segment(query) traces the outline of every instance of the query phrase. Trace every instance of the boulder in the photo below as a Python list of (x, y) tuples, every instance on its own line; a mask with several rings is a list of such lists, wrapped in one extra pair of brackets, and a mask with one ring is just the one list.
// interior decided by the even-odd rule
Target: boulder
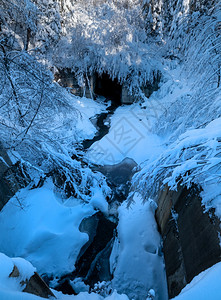
[(125, 184), (132, 179), (133, 174), (134, 176), (135, 170), (134, 170), (137, 166), (137, 164), (133, 159), (129, 158), (125, 158), (125, 159), (120, 162), (120, 163), (113, 165), (107, 165), (101, 166), (99, 167), (99, 171), (105, 175), (109, 181), (115, 185)]
[(26, 284), (26, 286), (23, 290), (23, 292), (29, 293), (32, 294), (39, 296), (43, 298), (47, 298), (51, 297), (51, 296), (56, 298), (55, 296), (47, 285), (44, 281), (39, 275), (39, 274), (35, 272), (34, 274), (29, 280)]
[[(13, 197), (20, 188), (23, 188), (28, 185), (29, 182), (31, 181), (29, 176), (27, 175), (29, 174), (25, 174), (25, 170), (22, 166), (21, 168), (19, 161), (17, 163), (13, 165), (9, 165), (6, 169), (1, 166), (0, 167), (0, 211), (10, 199), (12, 197)], [(3, 171), (4, 168), (4, 173)]]
[[(21, 286), (25, 285), (25, 289), (24, 287), (23, 291), (24, 292), (32, 294), (39, 296), (43, 298), (47, 298), (51, 297), (51, 296), (56, 298), (50, 289), (44, 281), (39, 275), (39, 274), (35, 272), (33, 276), (28, 280), (24, 281), (21, 281)], [(20, 275), (18, 268), (14, 264), (14, 266), (13, 270), (9, 276), (11, 278), (18, 278)]]

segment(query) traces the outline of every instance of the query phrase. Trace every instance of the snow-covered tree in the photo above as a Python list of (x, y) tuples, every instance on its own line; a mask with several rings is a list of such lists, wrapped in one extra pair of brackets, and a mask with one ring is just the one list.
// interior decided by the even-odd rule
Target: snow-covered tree
[(64, 25), (63, 36), (57, 44), (56, 53), (54, 57), (54, 64), (59, 68), (65, 67), (71, 69), (82, 80), (83, 76), (95, 72), (100, 74), (106, 73), (112, 78), (117, 78), (119, 82), (124, 83), (135, 93), (139, 91), (140, 87), (148, 81), (152, 81), (155, 73), (160, 69), (159, 58), (161, 49), (159, 45), (153, 41), (153, 36), (146, 36), (145, 22), (139, 2), (131, 1), (115, 1), (111, 2), (105, 1), (86, 1), (77, 2), (63, 1), (62, 21)]
[(61, 25), (60, 8), (59, 4), (57, 0), (33, 0), (33, 1), (38, 9), (39, 14), (38, 15), (38, 19), (36, 24), (37, 26), (37, 31), (35, 36), (34, 43), (35, 47), (36, 47), (40, 48), (41, 52), (45, 53), (45, 51), (51, 52), (50, 51), (50, 49), (54, 47), (56, 43), (59, 39), (61, 34)]
[(8, 46), (19, 49), (28, 50), (29, 43), (32, 36), (36, 33), (37, 29), (36, 22), (37, 22), (38, 12), (37, 8), (32, 1), (28, 0), (21, 0), (23, 1), (14, 0), (8, 1), (4, 0), (0, 0), (0, 13), (1, 35), (1, 39), (7, 40)]
[[(143, 196), (156, 198), (160, 188), (168, 184), (171, 189), (176, 189), (179, 184), (190, 186), (194, 183), (204, 188), (220, 182), (220, 133), (219, 128), (221, 112), (221, 103), (220, 72), (221, 60), (220, 56), (221, 50), (221, 37), (220, 33), (221, 15), (220, 16), (221, 7), (218, 0), (212, 3), (195, 1), (193, 6), (192, 0), (189, 12), (181, 16), (177, 20), (179, 26), (172, 28), (167, 40), (167, 45), (172, 54), (179, 56), (183, 75), (188, 84), (188, 91), (177, 96), (172, 103), (170, 102), (165, 112), (159, 119), (155, 128), (155, 133), (169, 136), (165, 150), (154, 162), (146, 162), (142, 171), (134, 178), (134, 187), (141, 191), (149, 191)], [(221, 193), (218, 190), (214, 195), (214, 199)], [(161, 93), (171, 90), (167, 87), (167, 91), (162, 89)], [(160, 93), (158, 97), (162, 96)]]

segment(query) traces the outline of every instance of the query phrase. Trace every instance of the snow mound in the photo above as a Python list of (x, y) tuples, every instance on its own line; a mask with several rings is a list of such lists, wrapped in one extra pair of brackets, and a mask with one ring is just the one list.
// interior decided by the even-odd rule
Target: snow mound
[(186, 286), (177, 297), (173, 298), (175, 300), (220, 300), (221, 298), (220, 280), (221, 272), (221, 263), (217, 263), (212, 267), (201, 273), (192, 280), (191, 283)]
[[(24, 287), (22, 283), (29, 279), (34, 273), (36, 269), (27, 261), (21, 258), (10, 258), (4, 254), (0, 252), (0, 299), (3, 300), (26, 300), (26, 299), (30, 300), (43, 299), (43, 298), (28, 294), (22, 292)], [(19, 273), (19, 277), (9, 277), (13, 270), (15, 265), (18, 269)]]
[(130, 299), (146, 299), (148, 294), (148, 290), (152, 289), (156, 291), (156, 300), (162, 300), (167, 299), (167, 293), (166, 280), (164, 270), (164, 264), (161, 249), (161, 242), (154, 216), (156, 205), (153, 201), (149, 201), (143, 204), (143, 199), (139, 194), (135, 194), (134, 201), (128, 209), (127, 207), (127, 203), (123, 203), (119, 210), (118, 238), (115, 241), (110, 259), (110, 263), (113, 274), (112, 286), (119, 292), (126, 293)]
[[(156, 102), (152, 103), (144, 103), (142, 109), (137, 103), (130, 106), (125, 106), (119, 107), (111, 118), (111, 126), (108, 134), (106, 135), (100, 140), (96, 142), (90, 147), (87, 155), (92, 162), (101, 164), (102, 165), (113, 165), (119, 163), (127, 157), (131, 158), (139, 164), (147, 159), (152, 159), (162, 152), (163, 142), (160, 137), (152, 133), (152, 126), (157, 119), (157, 115), (160, 114), (163, 108)], [(147, 112), (151, 105), (158, 110), (155, 115), (150, 116), (150, 112)]]
[(33, 190), (23, 189), (12, 198), (6, 205), (0, 213), (1, 232), (0, 241), (0, 251), (10, 256), (20, 256), (30, 261), (37, 269), (40, 274), (45, 273), (58, 276), (70, 272), (74, 270), (74, 265), (81, 247), (88, 241), (88, 234), (80, 232), (78, 228), (83, 218), (91, 216), (95, 212), (93, 208), (90, 204), (84, 205), (76, 200), (72, 199), (71, 206), (69, 201), (67, 206), (59, 199), (55, 195), (53, 191), (53, 183), (49, 180), (43, 187)]

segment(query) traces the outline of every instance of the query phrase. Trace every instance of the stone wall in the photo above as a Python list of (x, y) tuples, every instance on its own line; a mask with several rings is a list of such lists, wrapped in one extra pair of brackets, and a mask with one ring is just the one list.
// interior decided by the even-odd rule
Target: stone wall
[(123, 104), (132, 104), (135, 100), (133, 96), (129, 94), (129, 93), (128, 89), (124, 86), (122, 86), (121, 102)]
[(177, 191), (170, 191), (167, 186), (161, 193), (159, 197), (158, 208), (156, 212), (156, 217), (163, 240), (163, 244), (169, 296), (172, 298), (179, 294), (183, 287), (193, 279), (198, 274), (221, 260), (221, 252), (219, 236), (220, 234), (220, 222), (213, 212), (205, 212), (201, 202), (200, 191), (195, 185), (190, 189), (180, 187)]
[(69, 69), (61, 69), (63, 70), (59, 70), (59, 72), (55, 74), (55, 81), (57, 81), (61, 86), (65, 87), (70, 88), (71, 93), (72, 93), (77, 96), (82, 97), (84, 96), (88, 98), (93, 98), (94, 96), (94, 88), (95, 76), (89, 76), (87, 81), (86, 79), (85, 87), (83, 87), (79, 86), (78, 81), (74, 75), (74, 73)]
[[(137, 99), (136, 97), (130, 94), (126, 86), (119, 83), (117, 79), (111, 79), (107, 73), (100, 75), (95, 73), (87, 78), (85, 81), (85, 87), (80, 87), (76, 78), (73, 72), (69, 69), (63, 69), (54, 75), (55, 79), (61, 86), (70, 88), (71, 93), (75, 95), (80, 97), (84, 96), (88, 98), (92, 98), (96, 97), (96, 93), (109, 99), (110, 99), (114, 102), (120, 102), (117, 104), (130, 104), (134, 103)], [(144, 94), (147, 98), (155, 91), (159, 88), (160, 75), (156, 75), (154, 79), (153, 83), (148, 83), (142, 90)], [(108, 89), (110, 89), (110, 93), (108, 96)]]

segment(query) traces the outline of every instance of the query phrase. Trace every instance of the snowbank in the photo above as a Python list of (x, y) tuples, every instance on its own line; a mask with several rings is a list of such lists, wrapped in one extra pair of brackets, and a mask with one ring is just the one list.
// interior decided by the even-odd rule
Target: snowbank
[(115, 290), (110, 296), (104, 297), (101, 296), (101, 295), (94, 293), (90, 293), (90, 294), (86, 292), (82, 292), (75, 296), (74, 295), (68, 296), (70, 295), (64, 295), (60, 292), (53, 291), (56, 296), (58, 300), (95, 300), (129, 300), (129, 299), (126, 295), (122, 294), (118, 294)]
[(96, 101), (93, 100), (88, 98), (72, 96), (69, 97), (72, 97), (72, 103), (74, 99), (74, 101), (73, 106), (81, 113), (78, 117), (76, 127), (75, 127), (77, 139), (79, 141), (83, 141), (81, 140), (93, 138), (96, 133), (97, 130), (90, 120), (92, 118), (96, 116), (96, 115), (106, 111), (107, 105), (98, 100)]
[[(27, 261), (21, 258), (10, 258), (0, 252), (0, 299), (3, 300), (32, 300), (43, 299), (43, 298), (28, 294), (21, 291), (25, 288), (24, 283), (22, 286), (22, 281), (24, 282), (30, 278), (34, 273), (36, 269)], [(13, 270), (14, 266), (18, 268), (19, 273), (19, 277), (9, 277)]]
[(160, 236), (157, 230), (157, 226), (155, 221), (154, 214), (156, 207), (155, 202), (149, 201), (144, 204), (140, 195), (135, 193), (134, 202), (127, 210), (127, 204), (123, 203), (119, 210), (119, 214), (118, 237), (115, 241), (110, 259), (110, 263), (113, 274), (112, 286), (118, 290), (118, 292), (126, 293), (130, 299), (146, 299), (149, 290), (152, 289), (156, 291), (156, 300), (167, 300), (167, 289), (164, 268), (164, 263), (161, 251), (161, 241)]
[(186, 286), (177, 297), (173, 298), (175, 300), (220, 300), (221, 298), (220, 280), (221, 272), (221, 263), (218, 263), (212, 267), (201, 273), (192, 280), (191, 283)]
[(57, 276), (73, 271), (76, 259), (81, 248), (88, 240), (88, 235), (79, 231), (78, 227), (84, 217), (91, 216), (95, 211), (92, 205), (84, 205), (74, 199), (68, 201), (67, 207), (64, 202), (63, 204), (61, 199), (57, 198), (53, 191), (53, 185), (50, 180), (41, 188), (32, 190), (24, 189), (17, 193), (6, 205), (0, 213), (1, 234), (0, 239), (0, 251), (10, 256), (20, 256), (28, 260), (37, 267), (39, 273), (53, 274)]
[[(22, 292), (25, 286), (22, 282), (29, 280), (36, 270), (29, 262), (21, 258), (10, 258), (2, 253), (0, 253), (0, 300), (37, 300), (46, 299), (28, 293)], [(70, 300), (74, 299), (79, 300), (104, 300), (102, 299), (109, 300), (129, 300), (126, 295), (121, 295), (114, 291), (111, 295), (107, 297), (103, 297), (98, 294), (92, 293), (91, 294), (87, 293), (81, 293), (76, 296), (72, 295), (65, 295), (60, 292), (53, 291), (56, 296), (57, 300)], [(19, 277), (9, 277), (13, 270), (15, 265), (18, 269), (19, 273)]]
[(122, 106), (117, 109), (111, 119), (111, 126), (108, 134), (104, 136), (101, 140), (94, 143), (90, 148), (88, 152), (88, 157), (92, 162), (104, 165), (117, 164), (127, 157), (134, 159), (138, 164), (148, 159), (152, 159), (161, 153), (162, 149), (163, 140), (152, 132), (152, 128), (153, 124), (156, 120), (158, 115), (154, 115), (150, 116), (149, 106), (155, 106), (158, 114), (161, 109), (157, 102), (151, 104), (149, 103), (143, 104), (142, 108), (137, 103), (130, 106)]

